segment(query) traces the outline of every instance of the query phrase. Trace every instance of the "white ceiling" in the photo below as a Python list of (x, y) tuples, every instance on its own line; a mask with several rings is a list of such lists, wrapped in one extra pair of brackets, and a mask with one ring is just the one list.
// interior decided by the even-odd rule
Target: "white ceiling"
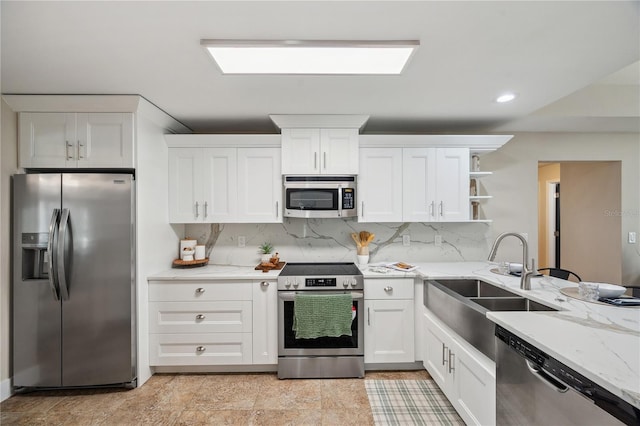
[[(640, 122), (640, 1), (494, 1), (323, 1), (260, 2), (178, 1), (43, 1), (1, 1), (1, 89), (4, 94), (140, 94), (197, 132), (276, 132), (268, 114), (369, 114), (364, 133), (406, 132), (585, 131), (638, 131)], [(418, 39), (421, 45), (402, 76), (292, 76), (222, 75), (200, 45), (200, 39), (298, 39), (381, 40)], [(494, 97), (507, 90), (518, 92), (517, 100), (509, 104), (495, 104)]]

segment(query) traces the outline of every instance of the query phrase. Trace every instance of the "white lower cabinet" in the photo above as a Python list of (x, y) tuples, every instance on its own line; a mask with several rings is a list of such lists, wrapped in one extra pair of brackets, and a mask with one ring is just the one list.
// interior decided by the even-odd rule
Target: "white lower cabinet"
[(149, 281), (149, 294), (150, 366), (178, 366), (252, 364), (253, 325), (252, 281), (216, 282), (185, 282)]
[(475, 349), (440, 322), (431, 312), (427, 311), (424, 315), (424, 329), (425, 335), (423, 357), (424, 366), (460, 415), (466, 424), (487, 425), (496, 425), (496, 386), (495, 363)]
[(253, 294), (253, 364), (277, 364), (278, 359), (277, 354), (278, 325), (277, 308), (277, 281), (254, 281), (252, 286)]
[(398, 279), (371, 279), (365, 280), (365, 311), (366, 315), (364, 340), (365, 344), (365, 363), (403, 363), (415, 361), (414, 340), (414, 279)]

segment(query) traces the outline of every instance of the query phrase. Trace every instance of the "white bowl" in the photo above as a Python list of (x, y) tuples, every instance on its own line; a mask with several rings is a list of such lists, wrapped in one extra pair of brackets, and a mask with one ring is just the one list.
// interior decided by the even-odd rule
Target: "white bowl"
[(520, 263), (509, 263), (508, 266), (509, 272), (512, 273), (521, 273), (523, 268), (523, 265)]
[(615, 298), (621, 295), (626, 291), (625, 287), (617, 285), (605, 283), (599, 283), (595, 282), (590, 284), (598, 284), (598, 292), (600, 298)]

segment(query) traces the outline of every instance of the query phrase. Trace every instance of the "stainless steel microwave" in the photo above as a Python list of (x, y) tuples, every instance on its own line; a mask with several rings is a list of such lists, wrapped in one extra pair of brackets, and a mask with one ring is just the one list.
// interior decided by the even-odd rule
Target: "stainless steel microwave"
[(289, 175), (284, 177), (284, 202), (285, 208), (284, 217), (311, 218), (330, 218), (353, 217), (357, 216), (356, 204), (356, 176), (297, 176)]

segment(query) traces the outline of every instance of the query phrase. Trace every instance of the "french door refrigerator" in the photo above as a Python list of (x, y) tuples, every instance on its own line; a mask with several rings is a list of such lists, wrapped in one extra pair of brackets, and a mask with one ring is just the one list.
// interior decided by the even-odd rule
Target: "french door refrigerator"
[(13, 383), (16, 388), (47, 387), (73, 387), (114, 385), (135, 386), (136, 374), (135, 275), (135, 183), (132, 174), (56, 173), (33, 173), (13, 176), (13, 248), (12, 323)]

